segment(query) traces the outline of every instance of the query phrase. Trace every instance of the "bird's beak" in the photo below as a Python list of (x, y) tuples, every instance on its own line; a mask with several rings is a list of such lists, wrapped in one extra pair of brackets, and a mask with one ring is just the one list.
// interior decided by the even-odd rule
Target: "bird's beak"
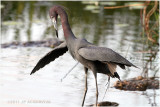
[(58, 39), (58, 30), (56, 18), (54, 18), (56, 17), (52, 18), (52, 20), (54, 27), (56, 31), (56, 35)]

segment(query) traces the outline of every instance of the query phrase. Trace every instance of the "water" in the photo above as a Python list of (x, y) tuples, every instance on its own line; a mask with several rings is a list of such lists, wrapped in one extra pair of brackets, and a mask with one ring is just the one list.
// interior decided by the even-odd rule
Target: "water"
[[(110, 5), (120, 5), (126, 2), (99, 2), (101, 6), (95, 6), (96, 2), (47, 2), (9, 2), (4, 2), (3, 0), (2, 5), (5, 8), (2, 8), (1, 43), (9, 43), (14, 41), (18, 41), (22, 42), (29, 41), (45, 40), (49, 38), (55, 38), (56, 35), (48, 15), (49, 7), (55, 4), (60, 4), (68, 8), (67, 11), (72, 29), (75, 35), (80, 38), (85, 38), (89, 41), (97, 45), (111, 48), (125, 57), (139, 67), (140, 69), (133, 68), (133, 67), (123, 70), (118, 67), (117, 70), (122, 80), (134, 77), (141, 75), (143, 68), (144, 59), (148, 57), (142, 57), (149, 53), (141, 53), (145, 47), (142, 36), (140, 35), (141, 31), (139, 9), (135, 9), (131, 10), (127, 8), (112, 10), (103, 10), (103, 4)], [(33, 75), (29, 75), (31, 71), (39, 59), (53, 49), (42, 47), (19, 47), (15, 49), (11, 48), (1, 49), (0, 64), (0, 104), (4, 106), (30, 106), (28, 107), (37, 106), (39, 107), (44, 106), (77, 106), (81, 105), (84, 91), (85, 77), (82, 64), (78, 64), (68, 76), (62, 81), (61, 80), (65, 75), (77, 62), (67, 53), (57, 59), (38, 71)], [(121, 91), (110, 87), (105, 96), (104, 101), (110, 101), (119, 103), (119, 106), (124, 107), (133, 106), (150, 106), (154, 104), (154, 102), (159, 105), (158, 98), (159, 100), (159, 90), (146, 90), (147, 95), (137, 91)], [(95, 103), (95, 94), (96, 92), (94, 78), (92, 72), (89, 72), (88, 81), (88, 90), (85, 102), (85, 105), (89, 105)], [(106, 89), (106, 85), (108, 77), (102, 74), (98, 74), (99, 97), (99, 101), (102, 101), (103, 96)], [(60, 39), (64, 41), (62, 27), (59, 19), (58, 25)], [(149, 76), (154, 76), (154, 69), (149, 69)], [(111, 87), (115, 83), (116, 79), (111, 79)], [(152, 65), (157, 65), (158, 63), (156, 59)]]

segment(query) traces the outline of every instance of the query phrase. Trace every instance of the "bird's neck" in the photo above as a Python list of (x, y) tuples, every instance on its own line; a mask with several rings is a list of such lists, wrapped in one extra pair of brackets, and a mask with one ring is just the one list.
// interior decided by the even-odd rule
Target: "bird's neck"
[(72, 37), (75, 38), (75, 37), (71, 29), (68, 21), (68, 17), (66, 13), (63, 9), (58, 9), (57, 12), (58, 15), (60, 16), (63, 30), (65, 39), (72, 38)]

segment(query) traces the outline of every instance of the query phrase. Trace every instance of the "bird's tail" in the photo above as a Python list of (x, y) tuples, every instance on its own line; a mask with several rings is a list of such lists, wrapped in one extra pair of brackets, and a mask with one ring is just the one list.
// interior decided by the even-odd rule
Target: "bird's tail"
[(121, 82), (120, 77), (116, 71), (116, 69), (117, 65), (114, 63), (110, 63), (108, 62), (106, 63), (108, 67), (111, 74), (110, 76), (114, 78), (115, 77), (119, 79)]

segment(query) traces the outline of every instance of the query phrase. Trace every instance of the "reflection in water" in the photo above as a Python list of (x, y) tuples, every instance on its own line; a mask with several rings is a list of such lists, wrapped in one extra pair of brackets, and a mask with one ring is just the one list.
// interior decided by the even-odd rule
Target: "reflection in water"
[[(79, 37), (85, 37), (95, 44), (99, 44), (100, 40), (108, 35), (111, 35), (111, 38), (114, 39), (118, 36), (122, 35), (126, 38), (129, 34), (131, 38), (133, 36), (127, 32), (134, 32), (135, 36), (137, 31), (138, 30), (137, 25), (139, 20), (136, 20), (138, 16), (133, 13), (126, 10), (120, 9), (118, 11), (112, 10), (105, 10), (104, 11), (103, 6), (104, 5), (100, 6), (100, 12), (95, 14), (88, 10), (84, 10), (87, 5), (86, 6), (80, 2), (49, 2), (48, 5), (42, 2), (10, 2), (11, 5), (12, 3), (11, 9), (6, 12), (7, 8), (9, 4), (7, 2), (3, 2), (2, 3), (5, 7), (2, 9), (2, 13), (7, 12), (5, 13), (11, 13), (9, 11), (16, 10), (12, 12), (12, 16), (6, 14), (2, 14), (3, 18), (2, 19), (2, 33), (4, 37), (3, 38), (3, 43), (13, 41), (13, 40), (20, 41), (26, 41), (35, 40), (46, 39), (47, 37), (54, 34), (54, 33), (53, 29), (49, 30), (51, 25), (52, 25), (50, 20), (48, 14), (49, 7), (53, 4), (53, 5), (56, 3), (61, 4), (68, 8), (69, 20), (74, 33)], [(4, 25), (5, 22), (10, 20), (14, 21), (17, 25)], [(8, 35), (9, 31), (3, 30), (4, 29), (9, 27), (12, 27), (7, 30), (13, 29), (16, 33), (11, 33), (9, 36), (11, 37), (5, 36)], [(124, 33), (123, 34), (120, 32), (116, 30), (118, 30), (122, 31), (121, 29), (123, 29)], [(124, 23), (128, 25), (128, 27), (123, 27)], [(124, 38), (118, 42), (123, 42)], [(107, 16), (112, 16), (111, 18), (107, 18)], [(137, 29), (132, 29), (132, 27), (136, 27)], [(113, 33), (118, 32), (119, 32), (118, 35)], [(119, 16), (123, 15), (123, 19)], [(116, 29), (119, 25), (120, 29)], [(19, 24), (19, 22), (21, 22), (24, 24)], [(43, 27), (44, 31), (42, 33), (42, 29)], [(17, 36), (12, 36), (14, 34)], [(46, 36), (44, 35), (49, 34)], [(61, 26), (60, 29), (62, 29)], [(42, 27), (39, 26), (44, 26)], [(11, 39), (8, 38), (13, 38)]]
[[(70, 24), (73, 31), (76, 36), (82, 38), (86, 38), (88, 41), (101, 46), (109, 47), (118, 52), (124, 56), (133, 63), (141, 68), (143, 68), (143, 59), (147, 60), (149, 58), (145, 56), (151, 54), (148, 52), (144, 53), (144, 50), (148, 51), (147, 47), (143, 41), (146, 41), (146, 38), (140, 36), (142, 29), (140, 25), (140, 20), (139, 9), (135, 10), (130, 10), (127, 8), (108, 10), (104, 10), (103, 7), (107, 5), (122, 5), (126, 2), (79, 2), (81, 1), (75, 2), (72, 1), (68, 2), (60, 2), (56, 1), (52, 2), (46, 1), (30, 1), (8, 2), (2, 1), (2, 5), (5, 7), (1, 9), (1, 18), (2, 22), (1, 29), (1, 34), (2, 38), (1, 43), (7, 43), (15, 41), (33, 41), (42, 40), (55, 37), (55, 32), (49, 17), (48, 12), (49, 8), (53, 5), (58, 4), (65, 6), (68, 13), (69, 19)], [(2, 103), (7, 101), (5, 100), (22, 99), (28, 100), (31, 99), (36, 99), (47, 100), (51, 101), (51, 104), (45, 104), (48, 105), (80, 105), (83, 96), (84, 88), (84, 74), (83, 67), (79, 64), (67, 77), (63, 82), (60, 82), (61, 78), (67, 73), (67, 71), (77, 62), (72, 59), (68, 53), (61, 57), (44, 68), (40, 70), (35, 75), (31, 76), (29, 74), (31, 70), (38, 60), (45, 54), (51, 50), (47, 48), (19, 48), (17, 49), (1, 49), (0, 71), (0, 93), (3, 100)], [(104, 100), (117, 102), (122, 106), (138, 105), (139, 106), (150, 106), (147, 99), (150, 99), (150, 96), (147, 98), (143, 95), (139, 94), (139, 92), (135, 93), (133, 92), (121, 91), (111, 88), (110, 88), (106, 95)], [(89, 89), (87, 95), (85, 104), (89, 105), (95, 101), (95, 86), (94, 79), (92, 73), (89, 73), (88, 85)], [(125, 79), (141, 75), (143, 69), (128, 68), (124, 72), (120, 68), (116, 68), (122, 79)], [(98, 82), (100, 93), (100, 98), (101, 100), (105, 91), (105, 84), (107, 80), (107, 76), (105, 75), (98, 74)], [(60, 39), (63, 39), (62, 27), (59, 18), (58, 20)], [(157, 101), (159, 98), (159, 93), (153, 96), (158, 97), (151, 103), (159, 105)], [(154, 76), (154, 69), (148, 68), (150, 72), (149, 76)], [(154, 67), (158, 65), (158, 57), (153, 63)], [(111, 81), (111, 86), (117, 80), (113, 79)], [(149, 89), (148, 93), (152, 95), (154, 94)]]

